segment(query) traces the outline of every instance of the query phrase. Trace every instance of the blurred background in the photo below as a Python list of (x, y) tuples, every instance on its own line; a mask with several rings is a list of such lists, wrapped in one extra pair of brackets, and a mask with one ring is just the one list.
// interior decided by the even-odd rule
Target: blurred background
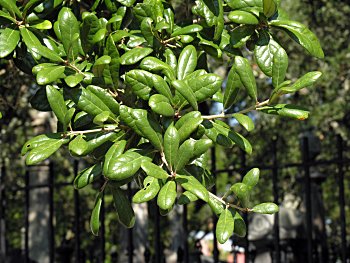
[[(138, 222), (133, 230), (125, 230), (117, 222), (110, 196), (105, 196), (102, 214), (102, 228), (99, 236), (95, 237), (90, 233), (89, 223), (98, 185), (89, 186), (78, 192), (71, 186), (76, 173), (90, 163), (88, 159), (79, 162), (62, 151), (40, 166), (26, 167), (20, 153), (22, 144), (34, 135), (55, 130), (55, 120), (47, 108), (35, 109), (35, 100), (45, 99), (34, 95), (38, 89), (32, 76), (19, 71), (15, 65), (21, 61), (0, 61), (0, 110), (3, 116), (0, 122), (1, 135), (0, 140), (0, 262), (193, 262), (349, 262), (349, 237), (350, 163), (349, 159), (350, 113), (350, 31), (350, 1), (328, 0), (295, 0), (281, 2), (291, 19), (305, 23), (320, 39), (325, 55), (323, 60), (311, 58), (285, 34), (279, 37), (290, 58), (287, 78), (293, 80), (310, 71), (318, 70), (323, 72), (323, 77), (314, 88), (301, 90), (296, 94), (284, 98), (284, 103), (295, 103), (307, 106), (311, 113), (310, 118), (302, 122), (252, 112), (256, 128), (247, 137), (254, 146), (253, 154), (247, 157), (238, 149), (215, 148), (208, 157), (208, 168), (216, 177), (216, 191), (219, 196), (223, 194), (228, 186), (237, 181), (252, 167), (259, 167), (261, 171), (261, 180), (251, 200), (252, 205), (257, 200), (271, 201), (280, 204), (280, 211), (277, 216), (253, 215), (244, 216), (249, 230), (246, 238), (232, 237), (226, 244), (218, 246), (212, 231), (217, 220), (208, 206), (200, 202), (178, 207), (166, 217), (160, 216), (154, 204), (134, 206)], [(260, 72), (256, 71), (260, 96), (271, 93), (271, 84)], [(210, 59), (211, 70), (222, 76), (227, 76), (226, 60)], [(173, 5), (177, 10), (177, 20), (181, 21), (192, 1), (174, 1)], [(213, 114), (220, 110), (221, 106), (215, 103), (207, 106)], [(243, 101), (232, 110), (237, 111), (245, 107), (248, 102)], [(230, 125), (239, 130), (235, 122), (229, 121)], [(131, 184), (128, 192), (136, 191)]]

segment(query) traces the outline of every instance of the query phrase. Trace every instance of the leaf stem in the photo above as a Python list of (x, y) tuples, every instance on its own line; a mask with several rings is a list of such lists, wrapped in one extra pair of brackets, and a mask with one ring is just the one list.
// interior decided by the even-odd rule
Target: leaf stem
[(269, 102), (269, 100), (266, 100), (262, 102), (258, 102), (258, 103), (243, 110), (239, 111), (235, 113), (227, 114), (223, 113), (215, 115), (202, 116), (203, 119), (212, 120), (212, 119), (225, 118), (232, 118), (234, 114), (238, 113), (242, 114), (247, 113), (254, 110), (258, 110), (260, 106), (261, 107), (267, 105)]

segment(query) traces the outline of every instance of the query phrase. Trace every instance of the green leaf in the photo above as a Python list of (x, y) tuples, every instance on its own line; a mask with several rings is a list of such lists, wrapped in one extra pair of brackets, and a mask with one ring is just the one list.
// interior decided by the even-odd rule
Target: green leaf
[(113, 160), (117, 158), (123, 153), (126, 146), (126, 142), (125, 140), (121, 140), (114, 143), (109, 149), (105, 155), (105, 157), (103, 167), (103, 173), (105, 176), (112, 173), (113, 165)]
[(235, 66), (232, 66), (230, 70), (228, 76), (224, 95), (223, 100), (223, 105), (225, 109), (229, 108), (236, 102), (239, 90), (243, 85), (237, 72), (235, 68)]
[(116, 209), (118, 220), (122, 225), (128, 228), (132, 228), (134, 225), (136, 220), (134, 212), (130, 202), (127, 197), (127, 196), (126, 192), (118, 187), (112, 187), (108, 185), (110, 190), (112, 193), (113, 197), (114, 205)]
[(179, 28), (175, 29), (171, 35), (171, 37), (175, 37), (177, 36), (189, 34), (198, 32), (202, 31), (203, 27), (201, 25), (193, 24), (191, 25), (189, 25), (182, 28)]
[(132, 201), (135, 203), (140, 203), (147, 202), (153, 199), (158, 193), (160, 189), (159, 179), (149, 176), (148, 176), (144, 179), (143, 184), (143, 188), (134, 194)]
[(251, 7), (255, 7), (259, 9), (260, 7), (262, 10), (263, 4), (261, 0), (243, 0), (245, 1), (239, 0), (226, 0), (227, 4), (233, 9), (241, 9)]
[(41, 143), (38, 147), (36, 147), (29, 152), (26, 158), (26, 165), (35, 165), (51, 156), (54, 153), (64, 144), (68, 142), (68, 140), (66, 139), (53, 139), (51, 140), (46, 140)]
[(6, 10), (10, 12), (12, 16), (16, 16), (15, 15), (19, 18), (22, 19), (22, 14), (18, 7), (17, 8), (16, 1), (12, 0), (0, 0), (0, 5), (6, 9)]
[(103, 193), (99, 192), (96, 198), (94, 207), (91, 215), (90, 222), (90, 228), (93, 235), (98, 236), (98, 234), (100, 226), (100, 219), (99, 221), (101, 207), (103, 200)]
[(257, 17), (250, 13), (245, 11), (239, 10), (233, 10), (235, 11), (231, 11), (228, 16), (229, 20), (237, 24), (242, 24), (255, 25), (259, 24), (259, 21)]
[(208, 203), (213, 212), (218, 216), (224, 212), (225, 210), (225, 208), (223, 204), (214, 197), (211, 195), (209, 195)]
[(38, 21), (34, 22), (36, 23), (31, 23), (30, 26), (40, 30), (47, 30), (52, 28), (52, 25), (50, 21), (48, 20), (40, 20)]
[(207, 137), (213, 141), (213, 142), (228, 148), (231, 148), (234, 144), (234, 143), (230, 138), (229, 140), (228, 135), (230, 131), (229, 129), (216, 125), (214, 126), (215, 123), (206, 120), (202, 122), (205, 129), (205, 133)]
[(118, 115), (120, 106), (119, 104), (113, 96), (109, 93), (107, 89), (104, 89), (100, 87), (92, 85), (88, 85), (86, 89), (90, 92), (92, 93), (100, 99), (109, 109), (111, 113)]
[(214, 74), (207, 74), (196, 77), (197, 78), (192, 78), (186, 81), (188, 85), (192, 90), (193, 91), (195, 96), (198, 103), (207, 100), (207, 99), (212, 97), (215, 93), (221, 89), (222, 81), (222, 80), (218, 75)]
[(283, 87), (277, 90), (278, 94), (287, 94), (296, 92), (301, 89), (304, 88), (312, 86), (317, 82), (322, 75), (322, 73), (318, 71), (312, 71), (314, 72), (309, 72), (307, 73), (296, 81), (295, 83), (290, 86)]
[(196, 98), (194, 93), (187, 83), (186, 81), (179, 80), (175, 80), (172, 82), (172, 86), (182, 95), (195, 111), (199, 110), (198, 109), (197, 99)]
[(55, 114), (59, 122), (63, 123), (61, 124), (66, 124), (65, 119), (67, 112), (68, 111), (64, 100), (63, 95), (60, 91), (53, 87), (54, 86), (47, 85), (46, 88), (46, 92), (48, 101), (52, 110)]
[(142, 162), (141, 167), (144, 172), (149, 176), (159, 179), (164, 180), (162, 179), (167, 179), (169, 176), (169, 174), (160, 167), (159, 166), (154, 164), (151, 162)]
[(232, 115), (246, 130), (250, 132), (250, 131), (254, 130), (255, 126), (254, 123), (250, 117), (246, 115), (238, 113), (236, 113)]
[(106, 46), (105, 51), (104, 49), (105, 55), (109, 55), (111, 58), (111, 60), (109, 64), (105, 69), (103, 73), (105, 80), (107, 79), (106, 84), (112, 85), (111, 86), (116, 90), (119, 85), (119, 78), (120, 60), (120, 56), (112, 35), (109, 35), (107, 39)]
[(250, 189), (246, 184), (242, 183), (234, 183), (236, 184), (232, 185), (230, 189), (235, 195), (239, 200), (241, 204), (243, 207), (247, 207), (248, 205), (249, 200), (250, 196)]
[(74, 88), (72, 87), (76, 87), (84, 78), (84, 75), (80, 73), (75, 73), (77, 74), (67, 76), (64, 80), (68, 86)]
[(134, 150), (131, 149), (122, 154), (115, 158), (110, 160), (107, 172), (105, 175), (108, 179), (113, 180), (118, 180), (118, 181), (126, 179), (133, 176), (139, 169), (141, 166), (141, 164), (145, 157), (144, 157), (138, 153)]
[(70, 61), (74, 61), (78, 56), (80, 47), (79, 48), (80, 28), (79, 22), (73, 13), (70, 8), (64, 7), (62, 7), (58, 15), (58, 26), (61, 33), (62, 41), (63, 46), (68, 58)]
[(136, 63), (140, 61), (144, 58), (146, 57), (153, 52), (153, 49), (149, 48), (134, 48), (125, 53), (120, 57), (120, 61), (121, 65), (131, 65)]
[(79, 173), (74, 180), (73, 184), (75, 189), (81, 189), (95, 181), (102, 176), (102, 167), (101, 163), (99, 163), (87, 168), (80, 172)]
[(243, 178), (242, 183), (243, 183), (247, 185), (252, 188), (256, 186), (259, 180), (260, 170), (258, 168), (254, 168), (247, 172), (247, 173)]
[(179, 135), (177, 130), (172, 123), (167, 129), (164, 135), (164, 151), (165, 157), (169, 166), (173, 167), (178, 157), (178, 152), (180, 140)]
[(176, 185), (175, 181), (168, 181), (161, 189), (159, 192), (157, 200), (157, 204), (161, 209), (166, 210), (172, 208), (175, 202), (177, 193), (176, 189)]
[(106, 104), (98, 97), (93, 93), (90, 91), (86, 89), (81, 87), (82, 88), (71, 89), (67, 91), (68, 95), (73, 102), (78, 106), (78, 108), (84, 111), (93, 116), (96, 116), (104, 111), (110, 111), (110, 110)]
[(38, 54), (49, 59), (50, 60), (56, 62), (62, 62), (64, 61), (58, 54), (46, 47), (42, 45), (38, 38), (29, 29), (24, 27), (20, 27), (20, 32), (23, 40), (29, 50), (33, 53)]
[(197, 65), (197, 52), (194, 46), (190, 45), (189, 45), (184, 48), (180, 54), (178, 61), (177, 74), (177, 79), (180, 80), (184, 79), (186, 76), (194, 71)]
[(148, 72), (149, 71), (134, 69), (136, 70), (131, 70), (125, 74), (125, 82), (130, 85), (134, 93), (142, 99), (144, 100), (148, 100), (149, 99), (152, 88), (154, 85), (153, 78), (153, 74)]
[[(240, 237), (245, 237), (246, 235), (247, 230), (245, 222), (242, 217), (238, 212), (235, 212), (234, 215), (234, 234), (235, 234)], [(230, 210), (232, 209), (230, 208), (229, 208)]]
[(278, 104), (274, 106), (268, 106), (260, 108), (258, 109), (265, 113), (269, 114), (278, 115), (285, 117), (294, 118), (294, 119), (303, 120), (307, 119), (309, 115), (309, 111), (302, 107), (294, 105), (286, 104)]
[(285, 50), (281, 47), (274, 53), (272, 68), (272, 82), (274, 87), (277, 88), (283, 83), (287, 71), (288, 65), (288, 56)]
[(188, 203), (193, 202), (199, 199), (198, 198), (198, 197), (191, 192), (190, 191), (186, 191), (182, 193), (178, 199), (178, 204), (181, 205), (190, 204)]
[(201, 140), (197, 140), (194, 145), (193, 156), (192, 158), (196, 158), (200, 157), (200, 156), (208, 151), (213, 145), (213, 144), (212, 140), (208, 139), (199, 139)]
[(217, 223), (216, 230), (216, 236), (219, 243), (223, 244), (232, 236), (234, 229), (234, 221), (233, 216), (230, 210), (226, 209), (220, 214), (220, 216)]
[(264, 214), (273, 214), (278, 212), (279, 211), (279, 207), (276, 204), (272, 203), (262, 203), (255, 206), (251, 209), (252, 211), (252, 212)]
[(238, 56), (236, 56), (234, 61), (236, 70), (240, 78), (241, 82), (246, 89), (249, 96), (255, 101), (257, 101), (257, 88), (254, 75), (251, 67), (249, 61), (245, 58)]
[(24, 155), (29, 151), (46, 143), (50, 141), (53, 142), (63, 138), (63, 133), (47, 133), (49, 134), (44, 134), (36, 136), (32, 138), (24, 144), (21, 150), (21, 155)]
[(63, 77), (64, 77), (65, 66), (60, 66), (56, 65), (58, 66), (53, 66), (46, 68), (42, 69), (44, 70), (39, 71), (36, 77), (37, 83), (40, 85), (45, 85), (54, 82)]
[(194, 177), (192, 176), (180, 175), (178, 174), (175, 179), (177, 183), (181, 184), (181, 185), (185, 190), (189, 191), (195, 195), (199, 198), (206, 202), (208, 202), (209, 196), (208, 190)]
[(153, 31), (155, 30), (152, 24), (153, 22), (153, 20), (151, 18), (147, 17), (143, 19), (140, 26), (141, 32), (144, 37), (150, 46), (153, 46), (154, 42), (154, 33)]
[(128, 6), (126, 7), (131, 7), (136, 1), (137, 0), (116, 0), (123, 5)]
[(109, 141), (111, 141), (111, 142), (119, 140), (124, 137), (125, 132), (123, 131), (119, 131), (118, 133), (116, 132), (99, 132), (94, 134), (88, 135), (86, 135), (87, 142), (88, 146), (87, 151), (82, 154), (83, 156), (88, 154), (94, 150), (101, 146), (105, 143)]
[(152, 111), (158, 114), (163, 116), (170, 117), (174, 116), (175, 112), (173, 108), (170, 103), (169, 99), (163, 95), (159, 94), (155, 94), (151, 96), (149, 100), (149, 106), (151, 107)]
[(164, 54), (166, 61), (166, 62), (175, 72), (177, 69), (177, 59), (175, 55), (171, 49), (170, 48), (166, 48)]
[(147, 57), (143, 59), (140, 64), (140, 68), (146, 70), (153, 72), (160, 72), (166, 76), (171, 80), (175, 80), (175, 73), (174, 69), (164, 62), (154, 57)]
[(69, 143), (69, 147), (68, 147), (70, 152), (74, 155), (79, 156), (84, 155), (85, 153), (88, 149), (88, 145), (86, 141), (84, 139), (82, 134), (79, 135)]
[(188, 138), (191, 134), (193, 132), (198, 128), (199, 124), (201, 124), (203, 120), (199, 111), (193, 111), (189, 113), (188, 113), (180, 118), (176, 123), (175, 126), (177, 129), (179, 133), (180, 142), (182, 142)]
[(294, 40), (307, 50), (307, 51), (309, 54), (318, 58), (323, 58), (324, 54), (319, 41), (315, 35), (304, 25), (298, 22), (290, 20), (272, 20), (271, 22), (270, 20), (270, 25), (278, 27), (284, 28), (293, 40)]
[(176, 159), (175, 166), (174, 164), (175, 171), (181, 171), (190, 161), (193, 157), (194, 154), (195, 140), (191, 139), (188, 139), (180, 146), (178, 151), (178, 155)]
[(275, 0), (263, 0), (263, 12), (267, 18), (269, 18), (271, 17), (276, 13), (277, 9), (277, 4)]
[(93, 40), (95, 35), (101, 27), (98, 18), (95, 14), (91, 13), (90, 13), (84, 17), (83, 20), (80, 32), (82, 47), (85, 53), (87, 53), (91, 51), (93, 46), (95, 44)]
[(7, 56), (13, 52), (17, 45), (20, 39), (20, 32), (17, 30), (10, 28), (12, 27), (7, 27), (1, 32), (0, 39), (0, 58), (3, 58)]
[(241, 48), (250, 38), (254, 33), (255, 31), (255, 27), (250, 25), (240, 25), (242, 26), (235, 27), (230, 33), (230, 43), (233, 47), (234, 48)]

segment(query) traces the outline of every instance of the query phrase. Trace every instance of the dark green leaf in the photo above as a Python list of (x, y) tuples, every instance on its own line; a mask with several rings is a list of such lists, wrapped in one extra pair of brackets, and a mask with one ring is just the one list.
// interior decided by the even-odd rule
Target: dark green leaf
[(120, 105), (119, 104), (113, 96), (108, 91), (108, 90), (93, 85), (89, 85), (86, 89), (95, 95), (109, 108), (111, 113), (118, 115), (119, 113), (119, 109)]
[(312, 71), (314, 72), (309, 72), (307, 73), (290, 86), (286, 86), (279, 89), (278, 90), (277, 92), (280, 94), (286, 94), (293, 93), (303, 88), (309, 87), (314, 85), (322, 75), (322, 73), (318, 71)]
[(175, 113), (174, 109), (173, 108), (170, 103), (169, 99), (163, 95), (159, 94), (155, 94), (151, 96), (149, 100), (149, 105), (154, 112), (160, 115), (170, 117), (174, 115)]
[(171, 35), (171, 37), (175, 37), (181, 35), (191, 34), (192, 33), (199, 32), (204, 28), (201, 25), (193, 24), (192, 25), (186, 26), (182, 28), (177, 28)]
[(167, 162), (170, 167), (173, 167), (178, 157), (178, 153), (179, 145), (180, 141), (178, 132), (176, 128), (175, 128), (173, 124), (171, 124), (167, 129), (164, 135), (164, 154)]
[(177, 75), (177, 79), (180, 80), (185, 78), (188, 74), (193, 72), (195, 69), (197, 65), (197, 52), (194, 46), (190, 45), (187, 45), (182, 51), (180, 55), (178, 60)]
[(228, 16), (229, 20), (230, 20), (235, 23), (240, 24), (257, 25), (259, 22), (258, 18), (254, 15), (248, 12), (240, 10), (234, 10), (236, 11), (231, 11)]
[(272, 68), (272, 82), (274, 87), (276, 88), (280, 87), (281, 83), (284, 81), (288, 66), (288, 56), (285, 50), (281, 47), (277, 49), (277, 50), (274, 54)]
[(88, 149), (88, 145), (84, 138), (82, 134), (79, 135), (69, 143), (69, 147), (68, 147), (70, 152), (74, 155), (79, 156), (84, 155), (85, 153)]
[(241, 204), (243, 207), (247, 207), (248, 205), (249, 200), (250, 196), (250, 189), (246, 184), (242, 183), (234, 183), (236, 184), (232, 185), (230, 189), (235, 195), (239, 200)]
[(13, 15), (11, 16), (15, 16), (15, 14), (18, 18), (22, 19), (22, 14), (18, 7), (17, 8), (16, 1), (12, 0), (0, 0), (0, 5), (3, 7)]
[(132, 228), (134, 226), (136, 218), (131, 204), (129, 200), (128, 199), (126, 192), (118, 187), (113, 187), (109, 186), (109, 188), (112, 193), (113, 197), (114, 205), (116, 209), (119, 222), (123, 225), (128, 228)]
[(276, 13), (277, 9), (277, 4), (275, 0), (263, 0), (263, 12), (267, 18), (269, 18), (271, 17)]
[(283, 29), (287, 30), (287, 32), (291, 37), (294, 40), (306, 49), (311, 55), (316, 57), (319, 58), (323, 58), (324, 54), (318, 39), (317, 38), (306, 26), (298, 22), (289, 20), (274, 20), (270, 22), (270, 25), (283, 28)]
[(193, 91), (190, 87), (186, 81), (178, 80), (176, 80), (172, 82), (172, 86), (183, 96), (195, 111), (199, 110), (198, 109), (198, 106), (196, 97)]
[(151, 162), (142, 162), (141, 167), (144, 172), (149, 176), (159, 179), (167, 179), (169, 176), (167, 172), (162, 169), (162, 168), (157, 165), (156, 165)]
[(123, 153), (126, 146), (126, 142), (125, 140), (121, 140), (114, 143), (109, 149), (105, 155), (105, 157), (103, 167), (103, 173), (104, 175), (111, 174), (112, 172), (112, 166), (114, 161), (113, 160), (117, 158)]
[(44, 134), (36, 136), (31, 139), (24, 144), (21, 151), (21, 154), (24, 155), (29, 151), (40, 146), (41, 145), (46, 143), (50, 141), (53, 142), (63, 138), (63, 134), (61, 133), (50, 133), (48, 134)]
[(102, 167), (101, 163), (99, 163), (87, 168), (80, 172), (79, 173), (74, 180), (73, 184), (74, 184), (75, 189), (81, 189), (90, 184), (96, 180), (101, 177), (102, 173)]
[(254, 123), (250, 117), (246, 115), (238, 113), (236, 113), (232, 115), (246, 130), (250, 132), (250, 131), (254, 130), (255, 125), (254, 124)]
[(19, 41), (20, 37), (20, 33), (18, 30), (7, 27), (1, 32), (0, 39), (0, 58), (3, 58), (9, 55), (16, 47)]
[(83, 17), (83, 21), (80, 32), (82, 45), (83, 49), (86, 53), (90, 52), (94, 44), (93, 38), (100, 28), (100, 24), (98, 18), (95, 14), (91, 13)]
[(216, 230), (216, 236), (219, 243), (223, 244), (230, 238), (233, 233), (234, 229), (234, 221), (232, 213), (227, 209), (225, 209), (220, 215), (220, 216), (217, 223)]
[(158, 193), (160, 189), (160, 185), (158, 179), (150, 176), (149, 176), (145, 178), (143, 184), (143, 188), (134, 194), (132, 201), (135, 203), (141, 203), (149, 201), (153, 199)]
[(44, 70), (39, 71), (36, 77), (37, 83), (40, 85), (45, 85), (54, 82), (63, 77), (64, 77), (65, 66), (60, 66), (56, 65), (58, 66), (53, 66), (46, 68), (42, 69)]
[(278, 212), (279, 211), (279, 207), (276, 204), (272, 203), (261, 203), (261, 204), (254, 206), (252, 209), (253, 212), (264, 214), (273, 214)]
[(100, 221), (99, 219), (100, 215), (101, 207), (103, 200), (103, 193), (99, 192), (96, 198), (94, 207), (91, 215), (90, 222), (90, 228), (93, 235), (98, 236), (98, 234), (100, 226)]
[(160, 72), (166, 76), (171, 80), (175, 80), (175, 72), (173, 68), (171, 67), (166, 63), (154, 57), (148, 57), (144, 59), (143, 59), (141, 63), (140, 62), (140, 67), (145, 70), (147, 70), (153, 72)]
[(208, 203), (213, 212), (218, 216), (225, 211), (225, 208), (223, 204), (214, 197), (211, 195), (209, 195)]
[(214, 74), (206, 74), (204, 75), (198, 76), (198, 77), (187, 80), (188, 85), (192, 90), (193, 91), (197, 101), (200, 102), (204, 101), (211, 97), (218, 91), (221, 89), (222, 81), (222, 80), (218, 75)]
[(149, 48), (134, 48), (129, 51), (128, 51), (120, 57), (120, 63), (123, 65), (131, 65), (136, 63), (140, 61), (144, 58), (146, 57), (153, 52), (153, 49)]
[(223, 100), (224, 108), (227, 109), (231, 107), (236, 101), (238, 93), (240, 89), (243, 85), (237, 72), (235, 68), (235, 66), (231, 67), (231, 68), (229, 72), (227, 81), (224, 95)]
[(278, 104), (274, 106), (268, 106), (260, 108), (258, 109), (265, 113), (269, 114), (278, 115), (285, 117), (294, 118), (299, 120), (303, 120), (307, 119), (309, 115), (309, 111), (302, 107), (296, 106), (297, 105), (283, 104)]
[(250, 38), (253, 34), (255, 29), (254, 26), (246, 25), (240, 25), (242, 26), (235, 27), (230, 33), (230, 43), (233, 47), (234, 48), (241, 48)]
[(48, 101), (52, 110), (55, 114), (59, 122), (60, 122), (66, 126), (65, 117), (68, 111), (63, 97), (62, 93), (52, 86), (48, 85), (47, 87), (46, 85), (46, 92)]
[(198, 197), (189, 191), (186, 191), (182, 193), (178, 199), (178, 204), (181, 205), (190, 204), (188, 203), (193, 202), (199, 199), (198, 198)]
[(161, 209), (166, 210), (172, 208), (175, 202), (177, 193), (176, 189), (176, 185), (175, 181), (168, 181), (161, 189), (159, 192), (157, 200), (157, 204)]
[(130, 71), (126, 73), (125, 78), (125, 82), (131, 86), (134, 93), (142, 99), (144, 100), (148, 100), (149, 99), (152, 88), (154, 85), (153, 78), (153, 74), (148, 72), (149, 71), (135, 69)]
[(188, 139), (180, 146), (178, 151), (178, 155), (176, 159), (175, 167), (175, 171), (181, 171), (190, 161), (193, 157), (195, 142), (196, 141), (192, 139)]
[(245, 222), (242, 217), (238, 212), (235, 212), (234, 215), (234, 234), (235, 234), (240, 237), (245, 237), (247, 231)]
[(181, 184), (181, 185), (185, 190), (189, 191), (195, 195), (199, 198), (208, 203), (209, 195), (208, 191), (195, 177), (191, 176), (180, 175), (178, 174), (175, 179), (177, 183)]
[(258, 168), (254, 168), (247, 172), (247, 173), (243, 178), (242, 183), (243, 183), (247, 185), (252, 188), (256, 186), (259, 180), (260, 170)]
[(203, 120), (201, 116), (200, 112), (194, 111), (189, 113), (188, 113), (180, 118), (176, 123), (175, 126), (178, 130), (180, 139), (180, 143), (181, 142), (187, 139), (191, 134), (193, 132), (197, 129), (198, 125), (202, 123)]
[(236, 71), (238, 74), (242, 83), (246, 89), (249, 96), (255, 101), (257, 101), (257, 88), (254, 75), (251, 67), (249, 61), (245, 58), (236, 55), (235, 60), (235, 65)]
[(74, 87), (78, 85), (84, 78), (84, 75), (80, 73), (75, 73), (77, 74), (67, 76), (64, 80), (68, 86), (73, 88)]

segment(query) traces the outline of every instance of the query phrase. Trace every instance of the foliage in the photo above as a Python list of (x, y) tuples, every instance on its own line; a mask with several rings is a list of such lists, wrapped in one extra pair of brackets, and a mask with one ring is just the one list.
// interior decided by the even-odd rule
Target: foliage
[[(278, 102), (283, 95), (292, 94), (303, 88), (312, 86), (321, 76), (321, 72), (310, 72), (294, 81), (286, 80), (288, 65), (288, 54), (279, 42), (279, 32), (285, 32), (311, 55), (323, 59), (323, 52), (317, 38), (305, 25), (291, 19), (279, 8), (280, 2), (275, 0), (251, 1), (222, 0), (198, 1), (192, 8), (193, 19), (180, 25), (176, 24), (174, 10), (168, 1), (146, 0), (141, 3), (131, 0), (79, 2), (58, 0), (32, 0), (20, 4), (11, 0), (0, 1), (1, 13), (0, 57), (14, 60), (15, 65), (23, 71), (36, 77), (37, 84), (41, 86), (31, 101), (32, 106), (38, 110), (52, 111), (58, 119), (58, 132), (36, 136), (24, 144), (21, 154), (26, 155), (26, 165), (35, 165), (49, 157), (61, 147), (66, 147), (70, 154), (78, 158), (90, 157), (94, 159), (95, 164), (78, 175), (74, 182), (75, 188), (81, 188), (99, 179), (102, 186), (96, 198), (96, 204), (91, 217), (91, 231), (98, 235), (101, 198), (105, 192), (112, 194), (119, 221), (123, 226), (132, 227), (135, 221), (135, 216), (124, 186), (134, 180), (139, 183), (140, 189), (132, 198), (133, 203), (146, 202), (156, 198), (162, 215), (169, 213), (176, 203), (185, 204), (200, 199), (208, 204), (219, 218), (216, 231), (219, 241), (223, 243), (234, 233), (240, 236), (245, 236), (245, 224), (239, 212), (275, 213), (279, 209), (274, 203), (262, 203), (251, 207), (249, 197), (259, 178), (259, 170), (253, 169), (244, 176), (243, 181), (233, 184), (221, 199), (211, 192), (213, 177), (207, 167), (207, 152), (214, 144), (230, 148), (236, 146), (249, 154), (253, 153), (252, 145), (243, 135), (232, 129), (223, 120), (233, 118), (248, 131), (254, 130), (254, 124), (248, 113), (255, 111), (300, 120), (306, 119), (310, 113), (301, 106)], [(256, 62), (262, 72), (271, 79), (272, 92), (263, 100), (251, 66), (252, 59)], [(220, 76), (209, 71), (207, 60), (211, 57), (229, 62), (230, 68), (226, 81)], [(221, 114), (209, 115), (204, 109), (213, 101), (222, 103), (225, 109)], [(233, 109), (248, 96), (249, 106), (237, 112)], [(227, 201), (229, 196), (234, 197), (232, 202)]]

